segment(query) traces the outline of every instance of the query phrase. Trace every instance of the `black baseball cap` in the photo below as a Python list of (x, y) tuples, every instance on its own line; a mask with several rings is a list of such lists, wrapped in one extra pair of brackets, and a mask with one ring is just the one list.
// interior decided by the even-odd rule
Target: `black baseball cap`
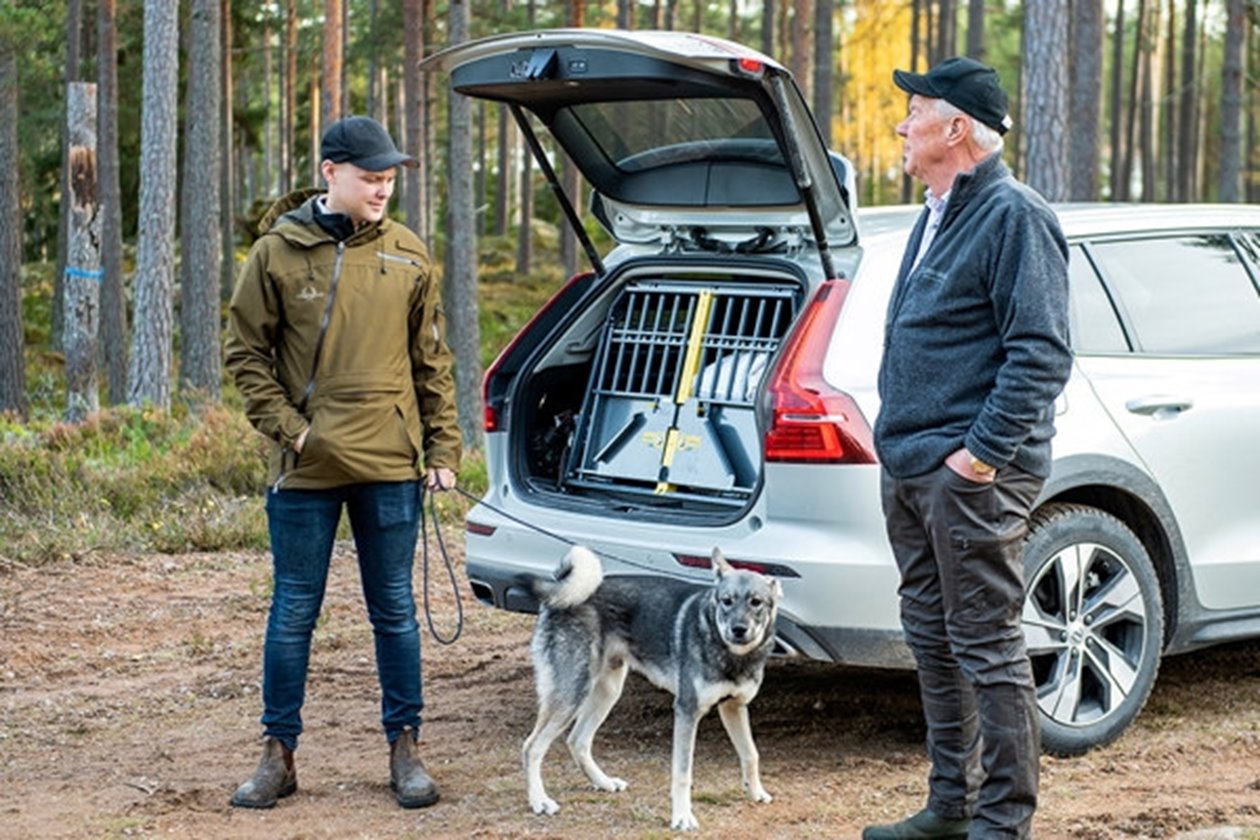
[(893, 76), (895, 84), (904, 91), (926, 97), (943, 99), (1001, 134), (1005, 134), (1013, 124), (1008, 112), (1008, 95), (1001, 86), (997, 73), (993, 68), (968, 57), (952, 57), (942, 61), (923, 74), (894, 69)]
[(351, 116), (337, 120), (328, 127), (321, 138), (321, 158), (336, 163), (351, 163), (366, 171), (379, 172), (401, 165), (415, 167), (419, 164), (415, 158), (399, 151), (383, 126), (372, 118), (361, 116)]

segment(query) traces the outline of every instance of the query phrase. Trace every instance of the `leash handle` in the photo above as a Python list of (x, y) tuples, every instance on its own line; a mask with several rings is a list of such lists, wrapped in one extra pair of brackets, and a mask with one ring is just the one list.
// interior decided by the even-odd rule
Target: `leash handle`
[[(437, 513), (434, 492), (422, 488), (421, 523), (423, 582), (423, 602), (426, 621), (431, 635), (439, 644), (450, 645), (457, 641), (462, 634), (464, 623), (462, 600), (453, 565), (443, 539)], [(433, 518), (434, 531), (440, 554), (443, 560), (455, 599), (457, 616), (454, 632), (448, 637), (442, 636), (435, 625), (430, 600), (429, 554), (427, 517), (424, 512), (423, 495), (428, 496), (429, 514)]]

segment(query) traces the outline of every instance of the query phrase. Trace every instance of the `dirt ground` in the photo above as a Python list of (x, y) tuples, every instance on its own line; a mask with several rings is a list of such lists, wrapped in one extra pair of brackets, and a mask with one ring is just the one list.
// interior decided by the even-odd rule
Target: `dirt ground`
[[(431, 809), (411, 813), (396, 807), (388, 788), (387, 750), (377, 728), (378, 702), (371, 643), (351, 554), (339, 548), (315, 645), (299, 762), (299, 792), (268, 812), (230, 809), (227, 797), (257, 762), (261, 642), (269, 590), (268, 559), (263, 555), (91, 556), (37, 569), (0, 564), (0, 838), (115, 838), (669, 837), (668, 763), (671, 716), (669, 697), (634, 677), (595, 744), (606, 769), (632, 783), (624, 794), (595, 793), (558, 744), (543, 769), (562, 812), (548, 819), (528, 812), (518, 755), (535, 713), (528, 643), (533, 618), (492, 611), (464, 597), (463, 637), (449, 647), (424, 636), (426, 715), (422, 736), (425, 761), (441, 787), (442, 800)], [(730, 838), (856, 838), (864, 824), (895, 819), (921, 806), (927, 776), (914, 676), (776, 661), (751, 712), (772, 804), (754, 805), (741, 798), (737, 763), (715, 714), (704, 721), (697, 750), (695, 800), (702, 836)], [(1037, 838), (1084, 838), (1260, 837), (1260, 819), (1260, 647), (1258, 642), (1166, 661), (1155, 693), (1138, 723), (1116, 744), (1073, 760), (1043, 759), (1043, 798), (1034, 826)], [(431, 573), (433, 618), (444, 635), (454, 627), (456, 605), (443, 572)]]

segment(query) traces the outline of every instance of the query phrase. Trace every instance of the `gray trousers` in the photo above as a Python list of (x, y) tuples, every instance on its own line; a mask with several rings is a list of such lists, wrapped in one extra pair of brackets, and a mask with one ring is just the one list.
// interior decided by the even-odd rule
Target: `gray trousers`
[(994, 483), (977, 485), (943, 465), (930, 473), (902, 480), (882, 472), (882, 500), (888, 535), (901, 574), (900, 607), (905, 637), (916, 659), (931, 764), (928, 807), (940, 816), (954, 819), (972, 816), (971, 838), (1029, 838), (1038, 792), (1040, 737), (1035, 686), (1020, 624), (1024, 590), (1022, 547), (1030, 508), (1044, 481), (1010, 467), (1000, 470)]

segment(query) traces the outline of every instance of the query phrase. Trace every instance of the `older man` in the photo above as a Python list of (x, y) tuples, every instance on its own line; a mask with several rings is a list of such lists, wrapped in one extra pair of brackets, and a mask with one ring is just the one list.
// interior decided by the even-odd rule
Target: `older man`
[(903, 629), (917, 663), (931, 768), (926, 807), (900, 823), (866, 828), (864, 839), (1028, 837), (1038, 792), (1039, 730), (1034, 681), (1020, 623), (1023, 596), (1022, 541), (1033, 502), (1050, 470), (1054, 404), (1070, 373), (1071, 355), (1067, 340), (1067, 247), (1055, 216), (1040, 196), (1015, 180), (1001, 159), (1009, 101), (993, 69), (971, 59), (951, 57), (924, 74), (895, 71), (894, 82), (910, 95), (908, 115), (896, 130), (904, 140), (904, 169), (927, 186), (925, 210), (910, 239), (889, 307), (879, 384), (882, 407), (875, 426), (887, 531), (901, 573), (900, 598)]

